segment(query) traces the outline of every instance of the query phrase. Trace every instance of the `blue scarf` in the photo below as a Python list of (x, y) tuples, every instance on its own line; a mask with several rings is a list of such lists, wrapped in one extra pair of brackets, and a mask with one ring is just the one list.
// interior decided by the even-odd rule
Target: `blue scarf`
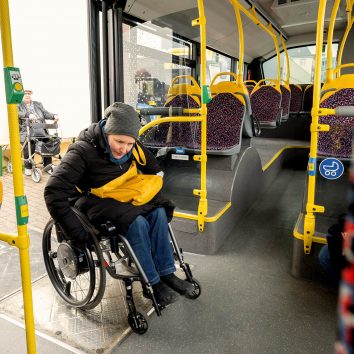
[(104, 131), (104, 127), (106, 123), (106, 120), (102, 120), (99, 124), (102, 136), (103, 136), (105, 142), (106, 150), (105, 148), (105, 153), (109, 154), (111, 162), (117, 165), (121, 165), (125, 163), (131, 158), (133, 149), (119, 159), (116, 159), (112, 154), (107, 137), (106, 133)]

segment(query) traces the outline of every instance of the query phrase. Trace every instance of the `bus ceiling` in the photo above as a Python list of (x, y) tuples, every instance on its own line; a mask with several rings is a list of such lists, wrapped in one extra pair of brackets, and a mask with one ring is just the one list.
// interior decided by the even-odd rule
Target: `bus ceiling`
[[(277, 34), (281, 34), (285, 40), (289, 40), (288, 46), (315, 42), (316, 23), (319, 0), (239, 0), (240, 4), (247, 8), (254, 6), (260, 22), (266, 25), (270, 22)], [(145, 21), (151, 21), (159, 25), (172, 28), (174, 32), (197, 42), (200, 41), (198, 29), (190, 25), (192, 19), (198, 16), (197, 1), (185, 0), (176, 1), (150, 0), (127, 0), (124, 10), (125, 13)], [(237, 28), (233, 11), (229, 0), (204, 0), (205, 13), (207, 21), (207, 46), (233, 57), (238, 57)], [(273, 51), (274, 47), (273, 41), (266, 33), (255, 27), (251, 20), (243, 16), (245, 43), (253, 43), (245, 47), (245, 61), (249, 62), (256, 57), (265, 56)], [(344, 31), (346, 20), (346, 5), (342, 0), (338, 13), (335, 29)], [(328, 28), (332, 2), (327, 1), (326, 18), (325, 24)], [(339, 40), (339, 37), (335, 35), (335, 40)], [(253, 41), (256, 35), (258, 41)]]

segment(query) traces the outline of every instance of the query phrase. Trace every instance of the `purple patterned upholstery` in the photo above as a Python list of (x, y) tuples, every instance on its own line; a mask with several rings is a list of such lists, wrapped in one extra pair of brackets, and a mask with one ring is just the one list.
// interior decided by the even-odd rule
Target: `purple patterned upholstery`
[[(233, 95), (230, 93), (220, 93), (214, 97), (207, 105), (207, 150), (228, 150), (240, 144), (240, 134), (245, 110), (245, 106)], [(197, 144), (189, 145), (190, 148), (200, 149), (201, 133), (199, 122), (198, 124), (195, 140)]]
[(289, 114), (290, 102), (290, 98), (291, 94), (289, 90), (284, 86), (283, 85), (279, 88), (281, 88), (282, 95), (281, 102), (282, 112), (282, 116), (288, 116)]
[[(141, 137), (141, 141), (145, 144), (149, 146), (184, 146), (188, 143), (193, 140), (193, 135), (195, 134), (196, 126), (197, 122), (188, 122), (184, 123), (167, 123), (161, 124), (157, 126), (156, 130), (152, 129), (145, 134)], [(187, 95), (178, 95), (171, 100), (165, 107), (171, 107), (198, 108), (199, 106), (195, 100), (191, 96)]]
[[(354, 124), (354, 117), (323, 116), (318, 118), (321, 124), (330, 124), (330, 132), (320, 132), (318, 139), (318, 155), (332, 156), (340, 158), (351, 158), (352, 152), (352, 141), (353, 135), (352, 131)], [(320, 108), (334, 108), (340, 106), (354, 106), (354, 89), (350, 88), (338, 90), (326, 99), (320, 104)]]
[(304, 91), (302, 110), (302, 111), (307, 112), (311, 112), (312, 107), (313, 103), (313, 85), (311, 85), (308, 89)]
[[(219, 151), (231, 149), (240, 143), (240, 135), (244, 114), (244, 106), (236, 97), (229, 93), (221, 93), (212, 98), (211, 102), (207, 105), (208, 112), (207, 117), (207, 150)], [(201, 136), (201, 126), (199, 122), (186, 123), (172, 123), (172, 136), (171, 133), (170, 123), (158, 125), (159, 129), (154, 132), (155, 136), (151, 137), (149, 133), (145, 134), (142, 140), (145, 145), (150, 146), (181, 146), (192, 149), (200, 150)], [(176, 96), (169, 104), (177, 107), (186, 107), (188, 103), (190, 108), (196, 108), (197, 105), (192, 99), (187, 101), (185, 97)], [(168, 136), (173, 138), (166, 143)], [(194, 102), (194, 105), (190, 102)]]
[(252, 94), (250, 98), (252, 110), (254, 117), (261, 123), (276, 123), (278, 115), (281, 102), (281, 95), (274, 87), (270, 86), (263, 86)]
[(297, 113), (301, 111), (302, 101), (302, 91), (297, 85), (291, 84), (290, 83), (291, 92), (290, 109), (290, 113)]

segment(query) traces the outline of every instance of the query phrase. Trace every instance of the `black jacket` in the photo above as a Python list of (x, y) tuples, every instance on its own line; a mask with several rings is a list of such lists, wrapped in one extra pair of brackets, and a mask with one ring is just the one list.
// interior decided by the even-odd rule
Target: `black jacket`
[[(122, 203), (109, 198), (101, 199), (87, 193), (90, 189), (99, 187), (120, 176), (128, 170), (134, 157), (121, 165), (117, 165), (110, 161), (99, 123), (95, 123), (80, 133), (78, 140), (70, 146), (67, 152), (46, 185), (44, 195), (48, 210), (54, 220), (60, 223), (68, 239), (85, 239), (87, 235), (77, 218), (71, 209), (69, 199), (77, 194), (76, 186), (85, 193), (76, 205), (96, 224), (100, 224), (109, 220), (115, 223), (121, 233), (125, 233), (130, 223), (134, 221), (137, 216), (145, 214), (159, 206), (164, 206), (168, 217), (171, 220), (174, 207), (172, 203), (162, 197), (159, 192), (150, 203), (140, 206), (134, 206), (129, 203)], [(137, 165), (139, 170), (145, 174), (155, 174), (162, 170), (151, 152), (144, 147), (141, 143), (137, 142), (143, 149), (146, 159), (146, 166)]]

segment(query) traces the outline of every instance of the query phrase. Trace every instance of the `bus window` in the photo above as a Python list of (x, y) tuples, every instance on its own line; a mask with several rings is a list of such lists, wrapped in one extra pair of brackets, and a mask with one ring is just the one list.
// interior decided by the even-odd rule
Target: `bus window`
[[(312, 83), (314, 78), (315, 56), (315, 44), (310, 46), (306, 46), (288, 49), (290, 65), (290, 82), (296, 84), (305, 84)], [(263, 70), (265, 78), (276, 76), (277, 66), (277, 58), (274, 56), (263, 63)], [(326, 59), (327, 45), (322, 57), (322, 76), (321, 81), (325, 81), (326, 71)], [(284, 53), (281, 53), (281, 79), (286, 79), (285, 62), (285, 58)], [(338, 48), (338, 44), (334, 44), (332, 49), (333, 53), (333, 67), (335, 67)]]
[[(232, 71), (232, 59), (229, 57), (221, 54), (207, 48), (206, 53), (206, 58), (207, 60), (206, 64), (207, 68), (206, 73), (206, 81), (209, 85), (213, 77), (217, 74), (221, 72), (228, 72)], [(222, 76), (217, 79), (216, 83), (223, 80), (225, 78)], [(226, 78), (229, 79), (229, 77)]]
[(193, 46), (191, 42), (181, 39), (176, 36), (171, 28), (165, 27), (161, 27), (152, 22), (124, 24), (123, 40), (124, 64), (124, 87), (125, 102), (137, 108), (146, 108), (150, 106), (163, 106), (166, 100), (170, 83), (175, 76), (192, 74), (191, 62)]

